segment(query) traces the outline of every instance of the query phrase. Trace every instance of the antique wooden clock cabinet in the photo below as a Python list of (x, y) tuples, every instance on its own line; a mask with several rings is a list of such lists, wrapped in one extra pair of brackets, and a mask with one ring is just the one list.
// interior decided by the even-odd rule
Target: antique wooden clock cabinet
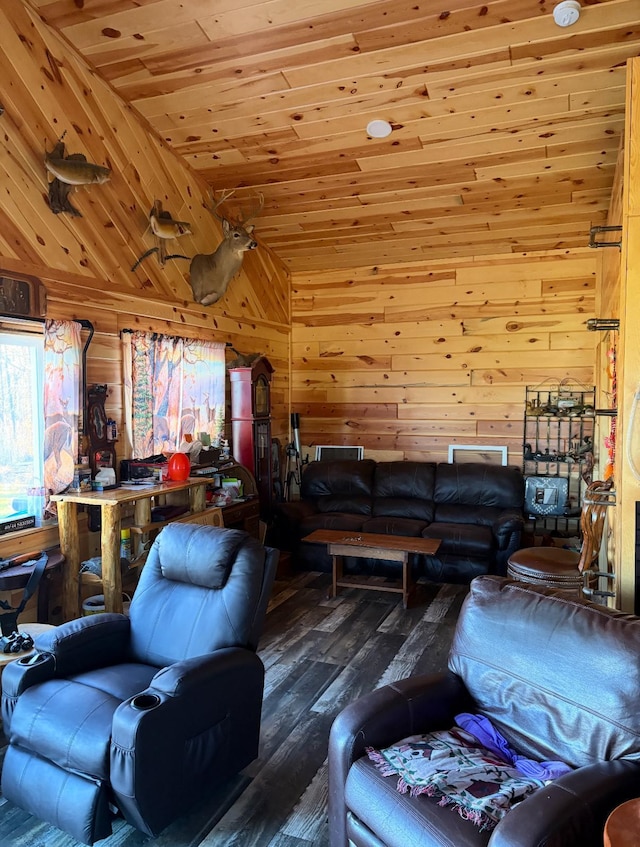
[(255, 476), (260, 499), (261, 517), (265, 520), (269, 519), (273, 503), (273, 483), (270, 388), (273, 368), (267, 358), (260, 356), (250, 366), (229, 368), (231, 398), (232, 449), (235, 460), (249, 469)]

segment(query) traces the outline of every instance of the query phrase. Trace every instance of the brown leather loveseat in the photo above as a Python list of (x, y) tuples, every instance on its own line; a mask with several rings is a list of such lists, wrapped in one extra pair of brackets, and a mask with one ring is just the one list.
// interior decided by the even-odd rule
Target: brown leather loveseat
[[(425, 558), (418, 564), (422, 573), (435, 581), (464, 583), (481, 574), (492, 573), (505, 575), (509, 555), (520, 547), (523, 528), (524, 481), (520, 469), (480, 463), (382, 462), (366, 459), (359, 461), (326, 461), (310, 463), (303, 473), (299, 501), (281, 504), (278, 510), (276, 547), (291, 550), (295, 567), (330, 572), (331, 562), (324, 545), (303, 542), (303, 538), (318, 528), (441, 539), (438, 556)], [(368, 569), (384, 572), (384, 564), (371, 562)], [(359, 572), (363, 572), (363, 559), (356, 566)]]
[[(640, 618), (539, 588), (490, 575), (474, 579), (457, 624), (446, 672), (429, 676), (417, 676), (384, 686), (352, 703), (334, 720), (329, 741), (329, 815), (330, 847), (602, 847), (604, 821), (615, 806), (640, 794), (640, 661)], [(485, 716), (518, 753), (537, 762), (553, 760), (565, 763), (573, 770), (538, 788), (506, 812), (493, 831), (478, 826), (426, 794), (415, 796), (397, 791), (398, 776), (383, 776), (366, 754), (366, 747), (381, 749), (416, 734), (451, 729), (456, 715), (471, 712)]]

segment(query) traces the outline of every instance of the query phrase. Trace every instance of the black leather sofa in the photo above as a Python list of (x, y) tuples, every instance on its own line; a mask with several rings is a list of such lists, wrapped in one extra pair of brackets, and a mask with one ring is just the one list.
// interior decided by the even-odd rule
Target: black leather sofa
[[(337, 716), (328, 743), (330, 847), (540, 847), (602, 847), (605, 819), (616, 806), (640, 794), (640, 711), (637, 706), (640, 687), (640, 618), (542, 588), (486, 575), (474, 580), (458, 621), (446, 672), (427, 676), (416, 676), (385, 685), (353, 702)], [(367, 747), (381, 749), (414, 735), (452, 728), (456, 715), (466, 712), (483, 714), (520, 754), (537, 761), (560, 760), (573, 770), (542, 786), (508, 811), (493, 830), (482, 829), (426, 794), (415, 796), (397, 791), (398, 776), (383, 776), (366, 754)]]
[[(476, 576), (488, 573), (505, 575), (508, 557), (520, 547), (523, 528), (524, 480), (520, 469), (479, 463), (381, 462), (366, 459), (359, 461), (333, 461), (311, 462), (303, 473), (299, 501), (280, 504), (276, 515), (274, 545), (291, 552), (293, 565), (299, 569), (331, 571), (331, 562), (324, 545), (303, 542), (303, 538), (318, 528), (441, 539), (438, 556), (416, 558), (416, 574), (441, 582), (466, 583)], [(359, 559), (356, 563), (346, 558), (345, 569), (371, 573), (392, 573), (389, 563)]]

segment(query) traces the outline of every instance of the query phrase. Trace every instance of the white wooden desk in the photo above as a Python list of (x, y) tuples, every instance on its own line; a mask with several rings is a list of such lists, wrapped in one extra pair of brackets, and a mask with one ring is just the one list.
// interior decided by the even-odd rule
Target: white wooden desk
[(63, 617), (66, 622), (80, 616), (79, 588), (80, 550), (78, 524), (78, 505), (99, 506), (101, 510), (101, 547), (103, 591), (105, 599), (105, 610), (109, 612), (122, 612), (122, 588), (120, 555), (121, 505), (134, 503), (134, 527), (139, 530), (158, 528), (164, 524), (151, 522), (152, 500), (174, 492), (189, 490), (189, 513), (195, 515), (206, 510), (206, 485), (211, 481), (205, 477), (190, 478), (183, 482), (166, 482), (134, 489), (118, 488), (102, 492), (67, 492), (52, 496), (51, 500), (58, 503), (58, 520), (61, 552), (65, 557), (63, 568)]

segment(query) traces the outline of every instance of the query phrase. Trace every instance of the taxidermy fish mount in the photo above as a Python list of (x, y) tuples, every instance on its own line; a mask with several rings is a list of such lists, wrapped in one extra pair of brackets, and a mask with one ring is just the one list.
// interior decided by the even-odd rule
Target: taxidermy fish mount
[(174, 220), (169, 212), (163, 211), (161, 201), (155, 200), (152, 208), (149, 213), (149, 228), (155, 237), (156, 242), (155, 246), (146, 251), (132, 266), (131, 271), (135, 271), (141, 262), (154, 252), (158, 254), (158, 262), (163, 267), (168, 259), (177, 258), (183, 258), (188, 260), (188, 257), (178, 254), (166, 254), (165, 241), (172, 239), (176, 239), (184, 235), (193, 233), (189, 222)]
[(49, 185), (49, 205), (55, 215), (65, 211), (76, 217), (82, 217), (81, 212), (70, 203), (69, 196), (70, 192), (77, 186), (95, 184), (103, 184), (110, 179), (111, 169), (88, 162), (83, 154), (75, 154), (65, 155), (65, 146), (63, 140), (66, 130), (49, 154), (45, 148), (45, 167), (53, 178)]

